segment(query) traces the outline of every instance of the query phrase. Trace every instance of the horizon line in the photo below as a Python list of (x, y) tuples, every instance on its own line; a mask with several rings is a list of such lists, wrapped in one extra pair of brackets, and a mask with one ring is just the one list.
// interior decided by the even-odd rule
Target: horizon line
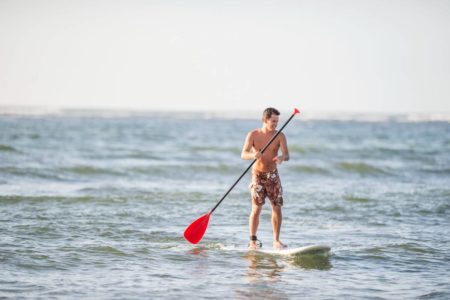
[[(166, 117), (173, 116), (179, 118), (197, 118), (210, 119), (214, 118), (233, 119), (260, 119), (263, 110), (249, 109), (179, 109), (157, 108), (148, 108), (102, 107), (84, 107), (45, 105), (4, 105), (0, 104), (0, 116), (56, 116), (79, 117), (122, 117), (157, 116)], [(358, 121), (378, 122), (382, 121), (413, 122), (441, 121), (450, 122), (450, 112), (423, 112), (419, 113), (413, 112), (399, 112), (357, 111), (305, 110), (300, 109), (300, 114), (303, 120), (325, 120)], [(284, 117), (286, 109), (279, 109)]]

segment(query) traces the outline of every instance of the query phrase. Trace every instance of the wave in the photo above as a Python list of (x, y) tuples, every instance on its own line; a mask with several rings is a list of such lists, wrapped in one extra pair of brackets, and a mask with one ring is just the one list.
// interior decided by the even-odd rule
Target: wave
[(425, 173), (428, 173), (442, 175), (449, 175), (450, 173), (450, 168), (422, 168), (421, 171)]
[(239, 154), (241, 153), (241, 149), (237, 147), (230, 147), (210, 146), (194, 146), (190, 148), (190, 149), (195, 152), (217, 152), (221, 153), (226, 152), (234, 154)]
[(81, 203), (86, 202), (97, 201), (102, 198), (88, 196), (70, 197), (46, 196), (31, 196), (9, 195), (0, 195), (0, 203), (9, 204), (13, 204), (23, 202), (33, 202), (37, 203), (44, 202), (52, 202), (56, 201), (60, 202)]
[(366, 160), (380, 160), (384, 161), (387, 159), (410, 162), (408, 161), (418, 161), (426, 163), (431, 163), (436, 155), (445, 156), (446, 154), (446, 149), (410, 149), (405, 145), (394, 147), (396, 146), (373, 146), (350, 144), (327, 144), (318, 143), (316, 144), (302, 146), (295, 144), (289, 146), (289, 150), (293, 158), (296, 157), (303, 159), (309, 158), (312, 159), (318, 159), (329, 162), (330, 158), (339, 157), (343, 164), (342, 168), (346, 168), (345, 164), (350, 163), (354, 164), (356, 160), (360, 160), (366, 164)]
[(95, 167), (86, 165), (82, 166), (77, 166), (65, 168), (62, 168), (62, 170), (71, 173), (82, 175), (121, 175), (124, 173), (115, 170), (104, 168)]
[(65, 179), (55, 170), (47, 169), (29, 168), (7, 167), (0, 167), (0, 172), (6, 174), (22, 177), (27, 177), (58, 181)]
[(92, 246), (84, 247), (83, 251), (86, 252), (94, 254), (107, 255), (123, 257), (124, 256), (129, 256), (131, 255), (127, 253), (116, 248), (111, 246), (101, 245), (94, 245), (96, 246)]
[(366, 197), (362, 197), (350, 196), (346, 195), (348, 196), (343, 196), (344, 199), (351, 202), (358, 203), (367, 203), (372, 201), (372, 199)]
[(399, 243), (387, 244), (382, 246), (378, 246), (366, 249), (365, 252), (373, 254), (373, 253), (396, 252), (403, 252), (403, 251), (422, 254), (439, 254), (440, 251), (431, 247), (423, 245), (417, 243), (413, 243), (409, 242), (411, 243)]
[(13, 147), (8, 145), (0, 144), (0, 151), (5, 152), (17, 152), (17, 150)]
[(418, 214), (419, 213), (422, 215), (445, 215), (450, 209), (450, 204), (445, 203), (443, 204), (437, 205), (437, 206), (432, 208), (426, 209), (422, 209), (418, 210)]
[(324, 147), (314, 146), (301, 146), (293, 144), (291, 145), (289, 145), (289, 152), (292, 153), (305, 154), (312, 153), (316, 153), (323, 152), (323, 150), (329, 150)]
[[(162, 201), (171, 205), (182, 205), (187, 202), (193, 205), (197, 203), (203, 203), (212, 199), (210, 198), (217, 198), (217, 194), (203, 191), (191, 191), (181, 190), (183, 191), (172, 190), (158, 191), (145, 189), (129, 189), (125, 190), (121, 188), (117, 188), (118, 191), (122, 191), (124, 193), (117, 193), (112, 185), (107, 187), (91, 188), (82, 188), (77, 191), (83, 194), (74, 196), (42, 195), (31, 196), (17, 194), (5, 195), (0, 195), (0, 203), (13, 204), (23, 202), (37, 203), (46, 202), (58, 202), (72, 204), (80, 204), (93, 202), (111, 205), (122, 204), (132, 199), (134, 201), (149, 204), (153, 203), (158, 204)], [(105, 189), (113, 192), (109, 194), (104, 193)]]
[(337, 168), (343, 171), (352, 173), (356, 173), (360, 175), (386, 175), (390, 174), (390, 173), (382, 169), (366, 163), (358, 162), (340, 162), (336, 164)]
[(205, 174), (238, 174), (243, 168), (239, 168), (238, 166), (225, 164), (216, 163), (214, 164), (165, 164), (145, 166), (126, 167), (122, 170), (129, 175), (131, 174), (152, 175), (165, 176), (174, 175), (181, 178), (187, 176), (201, 176)]
[[(124, 181), (137, 176), (148, 179), (155, 178), (174, 178), (181, 179), (190, 177), (199, 179), (208, 176), (239, 175), (246, 167), (247, 163), (223, 163), (211, 161), (212, 162), (191, 162), (161, 161), (149, 163), (145, 162), (134, 162), (119, 162), (115, 164), (98, 166), (86, 164), (67, 166), (43, 167), (39, 168), (19, 167), (0, 167), (0, 172), (6, 175), (29, 179), (34, 178), (46, 180), (63, 181), (73, 182), (74, 181), (92, 179), (103, 179), (108, 177), (115, 178), (123, 177)], [(315, 162), (308, 164), (285, 164), (289, 174), (325, 176), (329, 176), (339, 171), (364, 176), (379, 176), (396, 174), (385, 168), (362, 162), (350, 162), (344, 161), (333, 164), (322, 164), (316, 165)], [(449, 174), (450, 170), (428, 170), (425, 172), (433, 172), (437, 174)]]
[(444, 291), (440, 291), (438, 292), (431, 292), (424, 294), (421, 295), (416, 298), (420, 300), (425, 299), (450, 299), (450, 293)]
[[(97, 203), (108, 206), (121, 205), (127, 202), (131, 198), (142, 201), (149, 202), (154, 200), (149, 200), (141, 196), (135, 194), (131, 195), (104, 195), (104, 193), (101, 195), (71, 196), (41, 195), (43, 196), (24, 196), (15, 194), (13, 195), (0, 195), (0, 204), (9, 204), (28, 203), (32, 204), (51, 203), (76, 204)], [(92, 190), (87, 190), (88, 192), (92, 192)], [(171, 199), (166, 197), (165, 199)]]
[(230, 174), (237, 173), (242, 168), (238, 168), (234, 165), (223, 164), (219, 163), (221, 164), (217, 164), (197, 165), (193, 165), (187, 166), (188, 169), (197, 172), (217, 173), (222, 174)]
[(95, 153), (90, 153), (84, 156), (86, 157), (86, 158), (94, 160), (114, 160), (125, 159), (146, 160), (153, 160), (157, 161), (161, 160), (161, 157), (154, 154), (150, 152), (132, 151), (123, 153), (120, 153), (111, 151), (108, 153), (109, 152)]
[(327, 170), (327, 169), (319, 167), (307, 165), (298, 165), (294, 166), (290, 166), (289, 169), (290, 170), (294, 172), (296, 172), (308, 174), (313, 174), (326, 175), (331, 173)]

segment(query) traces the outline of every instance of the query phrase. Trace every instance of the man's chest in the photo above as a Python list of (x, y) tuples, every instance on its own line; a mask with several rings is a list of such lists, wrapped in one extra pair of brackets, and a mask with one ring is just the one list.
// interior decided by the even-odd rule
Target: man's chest
[[(261, 136), (256, 136), (253, 142), (253, 146), (256, 150), (260, 150), (264, 147), (265, 147), (272, 137), (273, 136), (265, 135), (259, 135)], [(277, 139), (275, 139), (267, 149), (266, 151), (275, 151), (279, 149), (279, 140)]]

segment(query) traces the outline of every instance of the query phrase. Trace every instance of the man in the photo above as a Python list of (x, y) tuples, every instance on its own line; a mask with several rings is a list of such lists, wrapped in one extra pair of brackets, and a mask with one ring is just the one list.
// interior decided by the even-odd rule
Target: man
[[(252, 170), (252, 182), (250, 186), (252, 201), (252, 210), (249, 219), (249, 226), (250, 238), (249, 249), (255, 249), (258, 247), (256, 233), (258, 228), (260, 215), (266, 196), (270, 200), (272, 207), (273, 246), (276, 250), (288, 247), (280, 242), (279, 238), (282, 219), (282, 214), (281, 210), (283, 203), (282, 188), (276, 165), (289, 160), (289, 154), (285, 135), (281, 132), (262, 155), (260, 151), (276, 133), (280, 112), (274, 108), (268, 108), (264, 110), (262, 120), (262, 128), (254, 130), (248, 133), (241, 154), (242, 159), (249, 160), (257, 159)], [(279, 150), (281, 150), (281, 155), (278, 155)]]

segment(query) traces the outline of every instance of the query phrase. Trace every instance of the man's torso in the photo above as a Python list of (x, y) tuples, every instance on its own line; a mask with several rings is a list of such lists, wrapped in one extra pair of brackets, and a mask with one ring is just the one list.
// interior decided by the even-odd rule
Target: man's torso
[[(267, 149), (266, 149), (261, 158), (256, 161), (254, 167), (255, 170), (263, 172), (268, 172), (272, 171), (276, 169), (276, 163), (273, 159), (278, 155), (278, 151), (280, 147), (279, 135)], [(261, 129), (256, 129), (258, 130), (253, 131), (253, 149), (256, 151), (260, 151), (269, 141), (277, 131), (263, 133)]]

